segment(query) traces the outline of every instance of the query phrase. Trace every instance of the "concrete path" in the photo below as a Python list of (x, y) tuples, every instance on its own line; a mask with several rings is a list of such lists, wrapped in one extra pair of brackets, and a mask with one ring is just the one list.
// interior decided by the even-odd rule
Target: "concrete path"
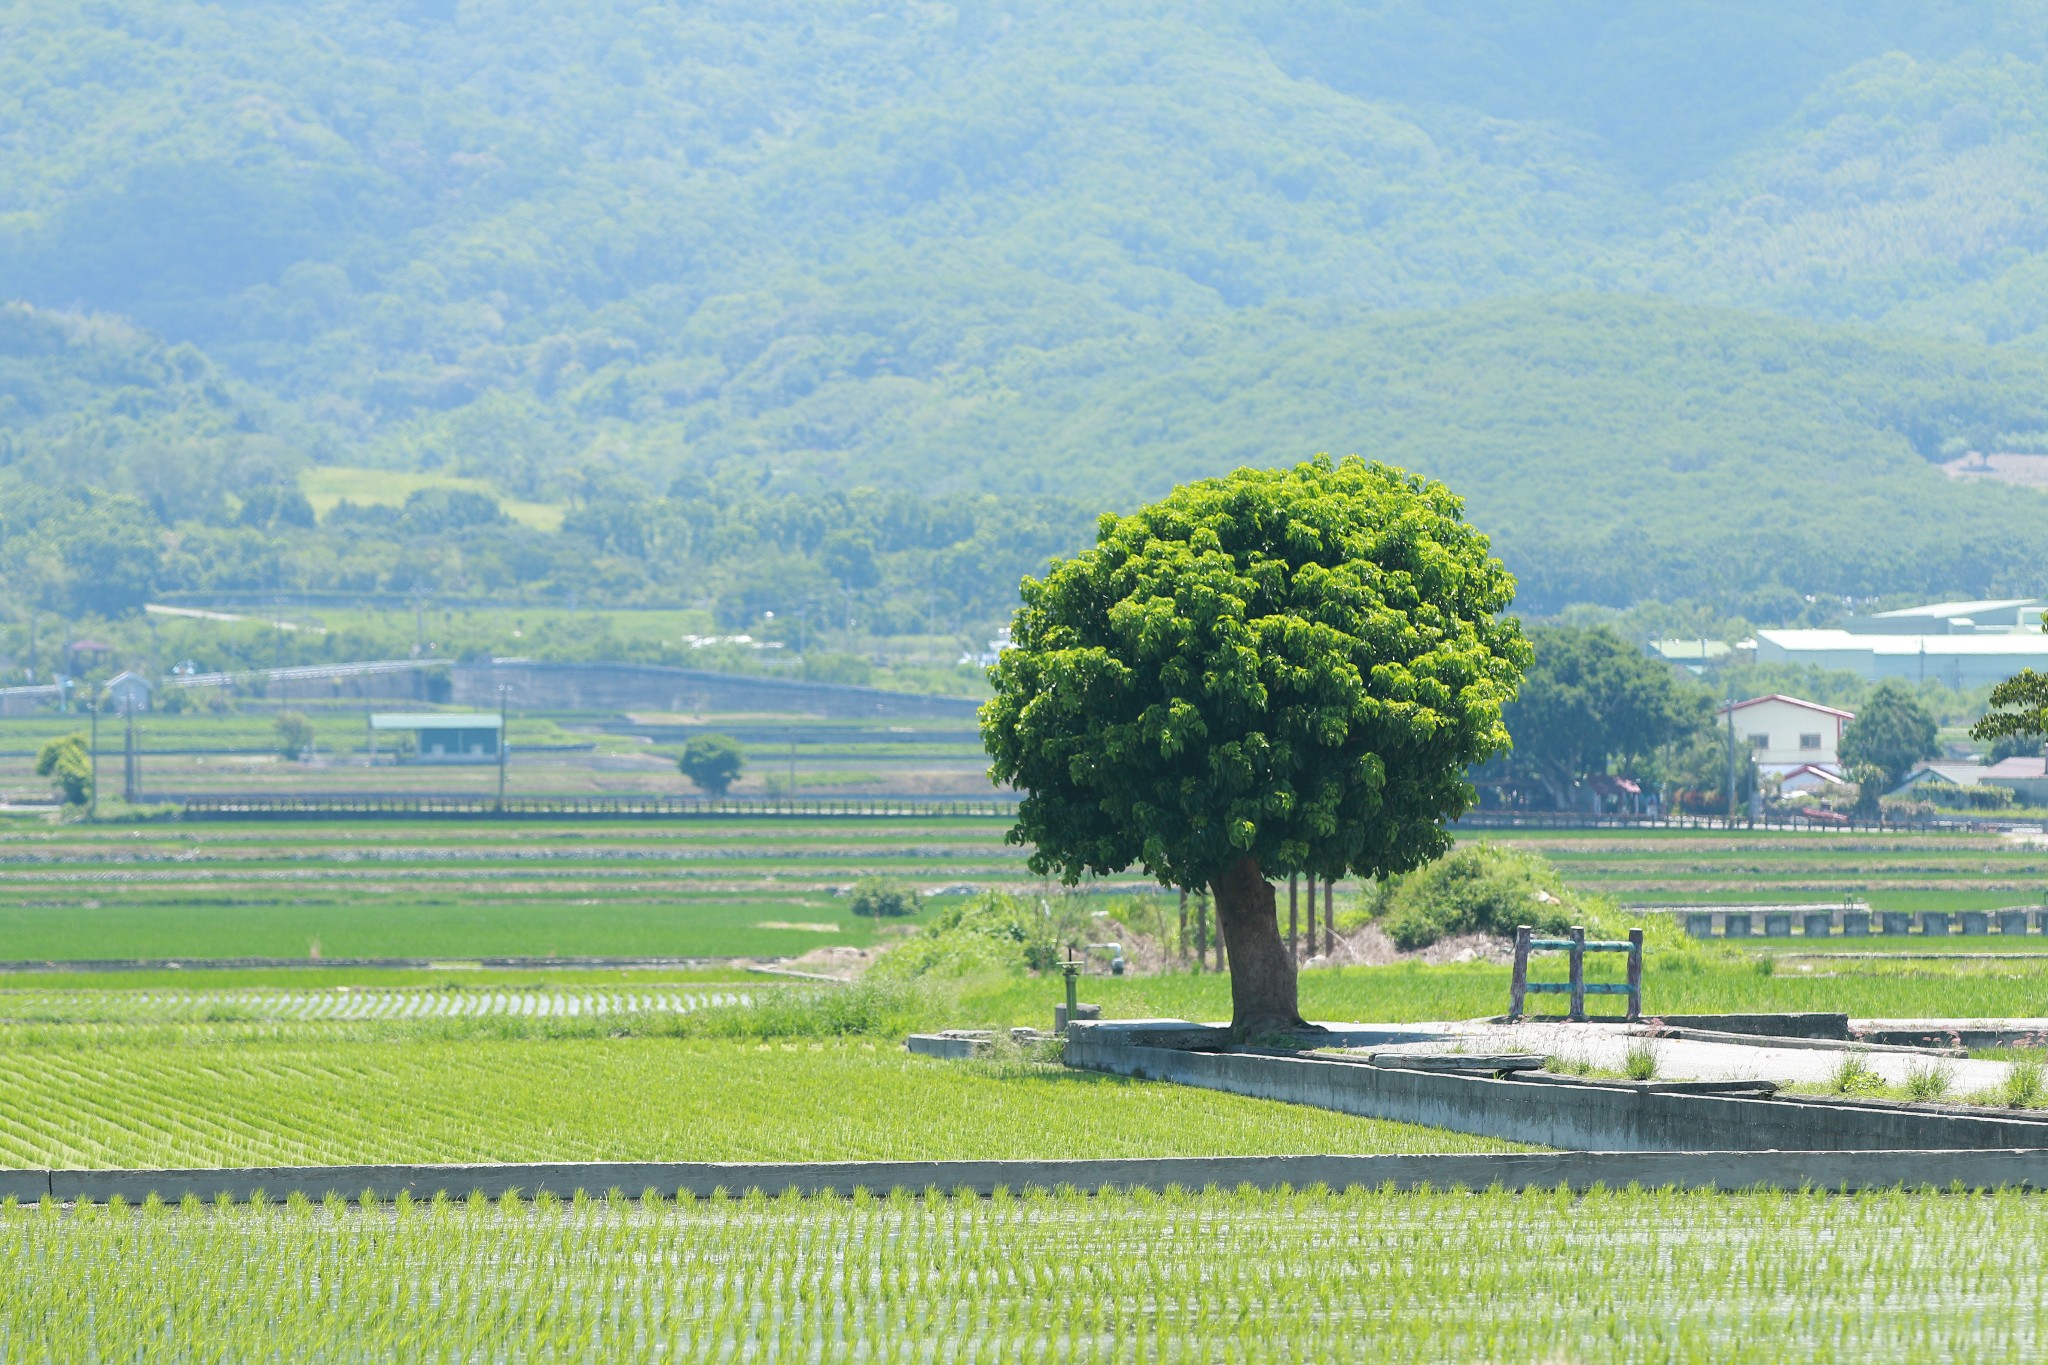
[(1648, 1042), (1657, 1055), (1659, 1080), (1767, 1080), (1782, 1083), (1825, 1083), (1848, 1056), (1855, 1056), (1889, 1084), (1902, 1085), (1913, 1071), (1937, 1067), (1949, 1070), (1951, 1099), (2002, 1086), (2011, 1063), (1888, 1051), (1866, 1051), (1819, 1042), (1795, 1048), (1762, 1044), (1651, 1037), (1651, 1027), (1588, 1023), (1526, 1022), (1510, 1025), (1476, 1020), (1399, 1026), (1404, 1033), (1433, 1033), (1432, 1038), (1345, 1049), (1352, 1052), (1441, 1054), (1452, 1053), (1531, 1053), (1584, 1061), (1601, 1070), (1623, 1071), (1630, 1048)]

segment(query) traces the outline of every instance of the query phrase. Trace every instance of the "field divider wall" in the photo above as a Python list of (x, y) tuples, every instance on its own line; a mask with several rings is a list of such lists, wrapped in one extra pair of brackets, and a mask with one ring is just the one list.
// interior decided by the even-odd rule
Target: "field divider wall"
[(65, 1204), (184, 1199), (281, 1202), (296, 1194), (311, 1199), (450, 1199), (589, 1195), (739, 1197), (756, 1190), (765, 1195), (942, 1194), (1075, 1190), (1083, 1193), (1148, 1190), (1364, 1188), (1507, 1189), (1675, 1188), (1726, 1191), (1809, 1188), (1842, 1191), (1897, 1188), (2048, 1189), (2048, 1148), (1997, 1150), (1604, 1152), (1134, 1158), (1035, 1160), (856, 1161), (823, 1163), (705, 1163), (613, 1162), (221, 1168), (146, 1170), (19, 1170), (0, 1172), (0, 1196), (29, 1204), (48, 1197)]
[[(1247, 1096), (1578, 1152), (1866, 1152), (2029, 1149), (2048, 1144), (2048, 1117), (2032, 1114), (1949, 1113), (1872, 1104), (1785, 1102), (1766, 1097), (1646, 1092), (1621, 1084), (1538, 1085), (1506, 1078), (1368, 1066), (1310, 1055), (1189, 1049), (1213, 1046), (1216, 1031), (1176, 1020), (1071, 1024), (1062, 1054), (1068, 1066), (1139, 1079), (1169, 1081)], [(1133, 1038), (1177, 1045), (1135, 1046)]]

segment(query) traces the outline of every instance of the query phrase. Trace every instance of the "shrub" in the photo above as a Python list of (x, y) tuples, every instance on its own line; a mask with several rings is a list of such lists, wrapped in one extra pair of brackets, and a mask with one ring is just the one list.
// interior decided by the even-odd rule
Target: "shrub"
[(891, 880), (875, 876), (868, 876), (856, 881), (852, 893), (851, 911), (858, 916), (876, 918), (894, 918), (914, 916), (922, 910), (922, 898), (916, 891), (908, 889)]
[(1377, 889), (1375, 915), (1397, 947), (1411, 951), (1450, 936), (1467, 933), (1512, 934), (1518, 925), (1527, 924), (1544, 934), (1560, 934), (1573, 924), (1587, 924), (1598, 914), (1567, 889), (1552, 867), (1539, 856), (1499, 845), (1482, 843), (1458, 848), (1435, 862), (1387, 881)]
[(685, 743), (677, 759), (679, 770), (699, 788), (714, 796), (723, 795), (740, 775), (744, 762), (742, 745), (734, 738), (721, 734), (703, 734), (692, 738)]
[(92, 763), (86, 735), (75, 733), (50, 740), (41, 747), (35, 765), (35, 775), (50, 779), (63, 803), (68, 806), (85, 806), (92, 796)]
[(314, 729), (306, 714), (293, 710), (284, 710), (277, 714), (274, 723), (278, 754), (289, 761), (303, 759), (312, 749), (314, 742)]
[(1062, 945), (1085, 934), (1086, 916), (1079, 897), (1038, 898), (990, 893), (945, 908), (915, 936), (882, 956), (869, 971), (869, 979), (896, 980), (1052, 970), (1062, 957)]

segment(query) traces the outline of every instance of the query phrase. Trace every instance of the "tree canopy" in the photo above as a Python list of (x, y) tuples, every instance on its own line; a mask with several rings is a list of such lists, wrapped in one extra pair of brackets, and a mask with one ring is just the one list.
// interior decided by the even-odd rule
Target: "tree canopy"
[(1881, 771), (1887, 790), (1900, 784), (1918, 761), (1938, 756), (1937, 723), (1907, 685), (1897, 679), (1885, 679), (1874, 687), (1855, 717), (1842, 732), (1839, 758), (1850, 768), (1865, 766)]
[(1657, 750), (1683, 741), (1710, 725), (1712, 701), (1702, 687), (1681, 682), (1668, 664), (1650, 657), (1609, 630), (1538, 625), (1527, 631), (1534, 658), (1514, 701), (1505, 709), (1504, 720), (1513, 740), (1512, 766), (1535, 777), (1546, 788), (1556, 809), (1571, 809), (1573, 788), (1584, 777), (1607, 771), (1610, 759), (1644, 759)]
[[(1365, 450), (1458, 487), (1535, 611), (1656, 596), (1784, 603), (1844, 594), (2035, 591), (2048, 540), (2043, 494), (1948, 479), (1935, 464), (1967, 450), (2048, 454), (2048, 364), (2030, 343), (2048, 318), (2048, 47), (2041, 0), (1817, 0), (1801, 5), (1472, 4), (1147, 0), (1130, 6), (778, 4), (406, 0), (110, 0), (90, 6), (12, 5), (0, 24), (0, 309), (0, 595), (50, 610), (117, 613), (160, 591), (347, 591), (670, 603), (701, 594), (730, 616), (835, 591), (872, 594), (862, 616), (996, 618), (1016, 576), (1086, 536), (1075, 498), (1124, 507), (1279, 448)], [(554, 509), (542, 527), (445, 495), (387, 517), (295, 496), (307, 473), (346, 466), (487, 482), (500, 498)], [(949, 535), (875, 526), (853, 491), (920, 502)], [(792, 498), (829, 524), (794, 528), (780, 514)], [(1727, 552), (1767, 524), (1771, 554)]]
[(1464, 770), (1508, 743), (1500, 715), (1529, 657), (1517, 622), (1503, 616), (1514, 584), (1448, 489), (1382, 464), (1320, 457), (1286, 470), (1247, 470), (1186, 485), (1129, 515), (1104, 515), (1094, 547), (1024, 581), (1009, 648), (990, 671), (995, 696), (981, 710), (993, 779), (1025, 791), (1010, 841), (1030, 845), (1033, 870), (1071, 881), (1139, 866), (1166, 886), (1213, 888), (1233, 965), (1234, 1025), (1242, 1031), (1296, 1024), (1293, 969), (1278, 940), (1269, 879), (1295, 873), (1373, 877), (1417, 866), (1449, 846), (1441, 823), (1464, 812), (1473, 797)]
[(714, 796), (723, 795), (740, 774), (744, 765), (744, 750), (739, 741), (723, 734), (702, 734), (685, 741), (677, 760), (680, 771), (699, 788)]

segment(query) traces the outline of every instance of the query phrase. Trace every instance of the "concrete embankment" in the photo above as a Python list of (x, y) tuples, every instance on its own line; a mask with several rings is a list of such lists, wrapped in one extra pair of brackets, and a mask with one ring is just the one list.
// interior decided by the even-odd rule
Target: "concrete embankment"
[(0, 1172), (0, 1194), (28, 1204), (48, 1197), (62, 1203), (144, 1202), (151, 1194), (171, 1204), (190, 1196), (206, 1201), (362, 1199), (450, 1199), (589, 1195), (735, 1197), (748, 1193), (848, 1196), (858, 1191), (988, 1195), (997, 1190), (1150, 1191), (1255, 1188), (1538, 1189), (1642, 1186), (1723, 1190), (1810, 1188), (1847, 1191), (1882, 1188), (2048, 1188), (2048, 1147), (2024, 1150), (1512, 1153), (1000, 1161), (905, 1161), (818, 1163), (577, 1163), (478, 1165), (387, 1165), (165, 1170), (28, 1170)]
[(1064, 1050), (1067, 1065), (1143, 1079), (1167, 1081), (1532, 1144), (1581, 1151), (1892, 1151), (1906, 1149), (1988, 1149), (2048, 1146), (2048, 1116), (1968, 1112), (1881, 1104), (1793, 1102), (1766, 1097), (1659, 1092), (1619, 1083), (1542, 1084), (1509, 1078), (1364, 1065), (1357, 1060), (1214, 1049), (1220, 1045), (1213, 1032), (1179, 1021), (1122, 1021), (1072, 1026)]

